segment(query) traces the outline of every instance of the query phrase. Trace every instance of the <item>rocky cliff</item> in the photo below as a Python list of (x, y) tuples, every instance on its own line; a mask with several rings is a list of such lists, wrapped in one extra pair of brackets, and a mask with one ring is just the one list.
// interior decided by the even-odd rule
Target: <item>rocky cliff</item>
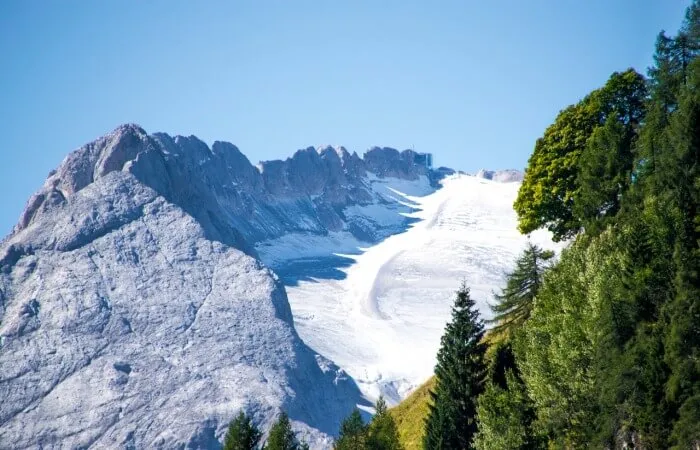
[(364, 239), (380, 237), (382, 233), (365, 227), (366, 223), (354, 223), (344, 216), (343, 209), (351, 205), (367, 205), (377, 201), (367, 182), (367, 174), (410, 180), (431, 175), (427, 169), (412, 163), (414, 153), (409, 150), (402, 152), (388, 148), (372, 148), (361, 158), (342, 147), (310, 148), (297, 151), (292, 157), (285, 160), (261, 162), (257, 168), (233, 144), (217, 141), (210, 147), (195, 137), (170, 136), (161, 132), (149, 135), (137, 125), (124, 125), (107, 135), (71, 153), (46, 181), (42, 189), (31, 198), (16, 227), (17, 232), (68, 203), (70, 196), (112, 171), (127, 172), (170, 202), (179, 206), (201, 224), (208, 238), (252, 253), (252, 245), (257, 242), (278, 237), (289, 232), (325, 233), (349, 228)]

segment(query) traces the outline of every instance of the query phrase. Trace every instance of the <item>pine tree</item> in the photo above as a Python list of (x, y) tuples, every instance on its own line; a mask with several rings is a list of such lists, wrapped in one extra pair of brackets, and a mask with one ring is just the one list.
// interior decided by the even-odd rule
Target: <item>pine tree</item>
[(334, 446), (334, 450), (366, 450), (367, 448), (368, 427), (364, 424), (359, 410), (355, 408), (350, 415), (342, 422), (339, 437)]
[(495, 317), (487, 323), (494, 323), (493, 333), (504, 334), (509, 335), (529, 318), (535, 297), (542, 284), (542, 278), (554, 254), (550, 251), (546, 251), (529, 242), (527, 247), (517, 260), (515, 269), (507, 275), (507, 284), (500, 295), (495, 295), (496, 304), (491, 307)]
[(476, 435), (474, 445), (479, 450), (508, 450), (537, 448), (536, 444), (531, 436), (530, 426), (532, 410), (525, 392), (525, 385), (516, 378), (512, 370), (507, 370), (506, 375), (507, 384), (506, 389), (492, 382), (488, 383), (484, 392), (478, 399), (478, 415), (479, 429)]
[(291, 427), (288, 415), (282, 411), (277, 421), (271, 429), (265, 446), (265, 450), (299, 450), (301, 447)]
[(376, 411), (369, 426), (367, 442), (367, 448), (371, 450), (403, 450), (399, 440), (398, 429), (393, 418), (389, 413), (386, 403), (381, 395), (376, 404)]
[(482, 342), (484, 326), (475, 307), (475, 302), (470, 298), (468, 286), (464, 285), (459, 289), (452, 311), (452, 320), (447, 325), (442, 339), (435, 370), (436, 384), (431, 394), (432, 403), (429, 408), (422, 448), (429, 450), (461, 450), (474, 448), (472, 441), (477, 431), (476, 408), (476, 400), (483, 390), (486, 370), (484, 359), (486, 347)]
[(488, 378), (484, 392), (479, 397), (477, 403), (479, 429), (474, 441), (474, 446), (480, 450), (491, 450), (532, 449), (541, 448), (534, 434), (532, 423), (536, 417), (533, 405), (527, 394), (524, 382), (520, 377), (511, 343), (499, 342), (489, 351), (491, 359)]
[(223, 450), (251, 450), (255, 449), (261, 438), (261, 433), (252, 421), (242, 410), (230, 424), (224, 441)]

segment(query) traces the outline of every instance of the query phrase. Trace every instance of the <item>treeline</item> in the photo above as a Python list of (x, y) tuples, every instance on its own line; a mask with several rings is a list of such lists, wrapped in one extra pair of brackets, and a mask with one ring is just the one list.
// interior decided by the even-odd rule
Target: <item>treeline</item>
[[(375, 406), (375, 413), (369, 423), (365, 424), (359, 410), (355, 409), (342, 423), (339, 431), (339, 435), (333, 446), (334, 450), (402, 450), (396, 425), (388, 410), (386, 402), (380, 397)], [(264, 450), (304, 450), (309, 448), (307, 443), (299, 441), (293, 431), (287, 413), (281, 412), (276, 422), (271, 429), (265, 444), (261, 443), (262, 433), (244, 412), (240, 412), (238, 416), (232, 421), (225, 437), (223, 450), (252, 450), (260, 448)]]
[(571, 241), (558, 260), (550, 253), (531, 245), (523, 252), (495, 304), (493, 329), (486, 337), (466, 286), (458, 292), (452, 318), (443, 337), (436, 370), (436, 385), (425, 429), (424, 449), (544, 449), (551, 448), (700, 449), (700, 214), (700, 57), (700, 1), (694, 0), (676, 37), (660, 33), (648, 78), (632, 70), (612, 74), (607, 83), (576, 104), (564, 109), (536, 144), (515, 204), (520, 230), (525, 233), (541, 228), (549, 229), (557, 240)]

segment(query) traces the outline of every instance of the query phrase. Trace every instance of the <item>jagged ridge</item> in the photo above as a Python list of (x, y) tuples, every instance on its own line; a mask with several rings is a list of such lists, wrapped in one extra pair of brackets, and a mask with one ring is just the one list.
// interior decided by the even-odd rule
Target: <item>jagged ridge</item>
[(211, 148), (195, 137), (170, 136), (163, 133), (147, 134), (139, 125), (122, 125), (111, 133), (71, 153), (49, 177), (41, 190), (30, 199), (14, 231), (26, 229), (35, 219), (65, 204), (69, 197), (89, 184), (113, 171), (126, 171), (195, 218), (204, 227), (207, 237), (253, 254), (252, 245), (258, 241), (275, 238), (290, 231), (320, 233), (348, 229), (363, 240), (377, 239), (376, 231), (365, 227), (364, 222), (348, 223), (342, 210), (349, 205), (364, 205), (372, 203), (374, 199), (364, 179), (368, 171), (380, 177), (392, 177), (413, 180), (422, 175), (432, 177), (434, 183), (439, 175), (413, 163), (416, 154), (410, 150), (399, 152), (393, 149), (375, 147), (366, 152), (363, 159), (341, 147), (309, 148), (298, 151), (289, 159), (261, 162), (257, 168), (231, 143), (216, 141)]

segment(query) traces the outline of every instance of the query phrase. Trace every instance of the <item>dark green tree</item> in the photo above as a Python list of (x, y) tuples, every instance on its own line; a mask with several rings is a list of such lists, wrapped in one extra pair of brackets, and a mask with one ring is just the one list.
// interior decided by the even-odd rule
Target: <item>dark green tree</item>
[(265, 450), (299, 450), (305, 447), (304, 444), (300, 444), (295, 435), (291, 427), (291, 424), (288, 416), (285, 412), (281, 412), (276, 423), (275, 423), (271, 429), (265, 446)]
[(674, 450), (681, 450), (688, 449), (697, 450), (700, 446), (700, 393), (687, 400), (679, 410), (679, 418), (676, 423), (672, 433), (672, 439), (675, 443)]
[(574, 198), (574, 209), (576, 216), (580, 218), (587, 231), (592, 232), (597, 232), (604, 228), (605, 223), (604, 219), (617, 215), (623, 195), (630, 185), (633, 162), (632, 141), (634, 134), (615, 118), (609, 118), (604, 125), (595, 129), (581, 157), (577, 182), (578, 189)]
[(359, 410), (356, 407), (349, 416), (342, 422), (338, 439), (335, 443), (334, 448), (336, 450), (367, 450), (368, 431), (368, 427), (363, 421)]
[(505, 340), (491, 345), (489, 352), (490, 358), (488, 378), (485, 390), (478, 398), (477, 405), (479, 430), (475, 438), (475, 447), (480, 450), (513, 449), (536, 449), (540, 443), (536, 438), (532, 424), (536, 417), (533, 404), (528, 395), (524, 384), (519, 374), (511, 344)]
[[(574, 236), (575, 240), (546, 274), (529, 317), (512, 342), (525, 391), (536, 411), (535, 430), (554, 448), (700, 448), (700, 216), (700, 60), (700, 0), (693, 0), (677, 36), (658, 35), (654, 65), (649, 71), (648, 95), (639, 96), (643, 91), (633, 74), (623, 77), (586, 97), (582, 102), (562, 112), (535, 147), (516, 205), (522, 231), (546, 226), (560, 238)], [(480, 446), (521, 446), (522, 431), (517, 395), (511, 395), (511, 384), (506, 370), (506, 382), (492, 380), (480, 401)]]
[(375, 405), (375, 414), (369, 424), (367, 442), (367, 448), (370, 450), (401, 450), (402, 448), (399, 439), (398, 428), (393, 418), (389, 412), (387, 405), (382, 396), (380, 396)]
[(477, 431), (476, 408), (477, 397), (483, 392), (486, 370), (484, 358), (486, 347), (482, 340), (484, 333), (484, 326), (467, 287), (463, 284), (457, 293), (452, 312), (451, 322), (447, 324), (441, 343), (435, 370), (436, 383), (431, 395), (431, 403), (426, 421), (423, 448), (430, 450), (455, 449), (453, 450), (473, 449), (473, 438)]
[(261, 437), (261, 433), (248, 416), (242, 410), (230, 424), (223, 445), (223, 450), (251, 450), (256, 449)]
[(517, 259), (515, 269), (507, 275), (507, 281), (506, 286), (500, 294), (495, 295), (496, 304), (490, 306), (495, 317), (487, 322), (495, 325), (492, 332), (509, 336), (529, 318), (534, 299), (538, 292), (542, 283), (542, 278), (554, 255), (552, 251), (546, 251), (529, 242), (524, 251)]
[[(686, 416), (693, 416), (686, 405), (698, 405), (697, 396), (700, 392), (700, 59), (696, 59), (688, 68), (688, 79), (679, 96), (679, 106), (671, 118), (668, 131), (669, 146), (662, 163), (665, 170), (674, 175), (674, 179), (667, 182), (665, 199), (674, 212), (676, 220), (673, 259), (676, 270), (673, 282), (674, 298), (664, 307), (664, 313), (670, 320), (666, 327), (665, 350), (665, 360), (671, 372), (666, 388), (666, 398), (684, 411)], [(700, 436), (694, 437), (700, 441)]]
[(492, 382), (487, 383), (485, 391), (478, 399), (478, 419), (479, 429), (475, 439), (475, 448), (482, 450), (499, 450), (532, 449), (537, 448), (536, 443), (531, 434), (530, 424), (531, 422), (532, 408), (526, 394), (524, 384), (516, 378), (512, 371), (506, 371), (507, 388), (504, 388)]

